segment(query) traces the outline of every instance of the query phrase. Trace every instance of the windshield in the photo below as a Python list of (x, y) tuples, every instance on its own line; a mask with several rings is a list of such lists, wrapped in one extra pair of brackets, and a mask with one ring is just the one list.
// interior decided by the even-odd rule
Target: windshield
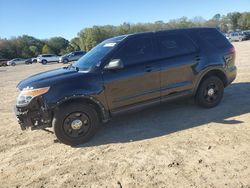
[(75, 67), (77, 67), (82, 70), (89, 70), (96, 66), (117, 44), (125, 38), (125, 36), (120, 36), (122, 37), (118, 37), (110, 39), (109, 39), (101, 43), (95, 47), (83, 56), (76, 62), (72, 65)]

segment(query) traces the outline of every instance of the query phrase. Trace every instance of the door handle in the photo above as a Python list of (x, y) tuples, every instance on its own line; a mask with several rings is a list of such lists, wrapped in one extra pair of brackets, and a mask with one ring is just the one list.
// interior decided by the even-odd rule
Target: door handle
[(148, 65), (146, 66), (145, 67), (145, 71), (147, 72), (151, 72), (152, 71), (152, 67)]
[(200, 62), (201, 59), (200, 56), (195, 56), (195, 60), (196, 62)]

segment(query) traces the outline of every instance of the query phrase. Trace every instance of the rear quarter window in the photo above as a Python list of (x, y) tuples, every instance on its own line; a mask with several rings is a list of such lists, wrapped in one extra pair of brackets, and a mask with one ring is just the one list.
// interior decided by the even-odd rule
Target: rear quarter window
[(75, 52), (74, 56), (75, 54), (75, 56), (80, 55), (84, 54), (82, 53), (84, 52)]
[(199, 34), (202, 39), (214, 46), (218, 48), (227, 47), (229, 43), (227, 39), (218, 31), (214, 31), (216, 30), (212, 31), (203, 31), (199, 33), (201, 34)]

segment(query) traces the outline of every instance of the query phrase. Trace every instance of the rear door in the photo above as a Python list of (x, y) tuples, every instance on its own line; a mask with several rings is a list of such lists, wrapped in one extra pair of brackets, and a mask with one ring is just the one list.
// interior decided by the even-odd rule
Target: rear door
[(130, 38), (115, 52), (111, 59), (121, 59), (124, 65), (124, 68), (119, 70), (114, 71), (110, 70), (104, 70), (103, 75), (104, 84), (106, 97), (108, 102), (109, 107), (111, 111), (118, 111), (123, 108), (152, 101), (157, 99), (160, 103), (160, 69), (159, 65), (154, 62), (155, 56), (155, 49), (152, 42), (152, 34), (149, 34), (145, 36), (138, 36)]
[(59, 56), (55, 55), (51, 55), (50, 59), (51, 57), (51, 61), (55, 62), (59, 61)]
[(53, 61), (52, 60), (52, 59), (51, 55), (47, 54), (49, 55), (45, 55), (43, 56), (44, 58), (45, 59), (49, 62)]
[(199, 63), (201, 59), (197, 46), (193, 42), (184, 32), (180, 31), (171, 31), (169, 32), (160, 32), (155, 35), (155, 39), (156, 43), (157, 43), (161, 68), (160, 79), (161, 77), (161, 96), (162, 100), (169, 96), (183, 92), (187, 93), (191, 92), (193, 86), (193, 82), (195, 73), (193, 67)]

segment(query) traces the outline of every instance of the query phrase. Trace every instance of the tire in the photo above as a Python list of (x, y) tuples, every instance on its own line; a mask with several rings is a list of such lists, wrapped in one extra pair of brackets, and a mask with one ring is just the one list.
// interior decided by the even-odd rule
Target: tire
[(196, 93), (195, 99), (197, 104), (205, 108), (211, 108), (217, 106), (221, 101), (223, 97), (224, 91), (224, 85), (221, 79), (216, 76), (211, 76), (202, 81)]
[(48, 64), (47, 63), (47, 60), (43, 60), (40, 62), (44, 65)]
[(99, 125), (99, 118), (95, 108), (90, 105), (86, 104), (81, 105), (78, 103), (73, 102), (67, 105), (62, 105), (59, 109), (55, 114), (53, 119), (52, 124), (54, 131), (55, 134), (58, 140), (67, 145), (75, 146), (81, 144), (85, 143), (91, 139), (94, 136), (98, 129)]
[(63, 60), (63, 64), (67, 64), (69, 61), (70, 60), (67, 59)]
[(11, 63), (11, 66), (16, 66), (16, 63), (12, 62), (14, 63)]

